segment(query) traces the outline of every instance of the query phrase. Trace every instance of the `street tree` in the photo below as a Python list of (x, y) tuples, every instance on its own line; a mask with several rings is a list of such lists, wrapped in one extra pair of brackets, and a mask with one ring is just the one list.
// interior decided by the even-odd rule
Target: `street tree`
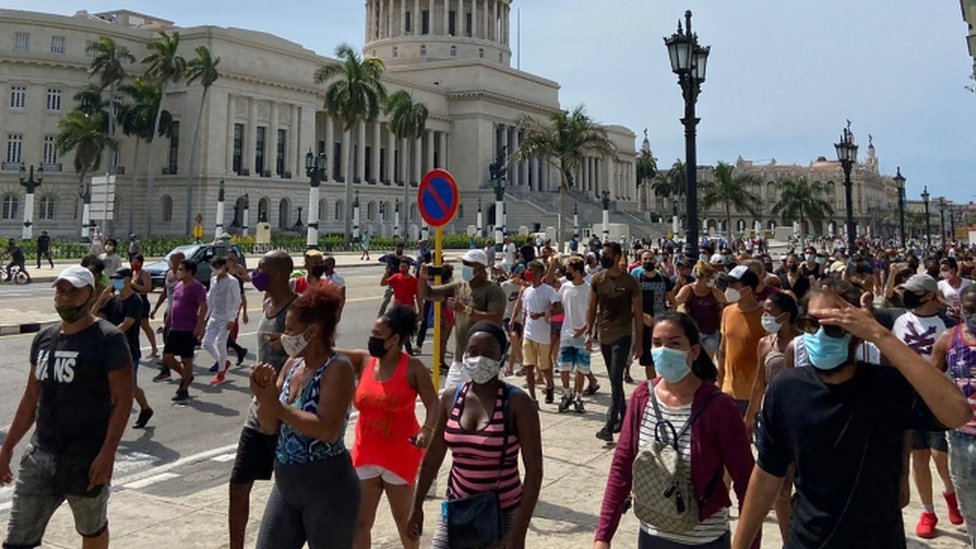
[[(401, 90), (392, 94), (387, 98), (384, 110), (389, 119), (390, 128), (394, 135), (401, 139), (403, 153), (401, 161), (403, 166), (411, 165), (417, 154), (415, 149), (411, 155), (406, 155), (408, 141), (414, 149), (419, 146), (417, 140), (423, 136), (426, 128), (426, 122), (429, 114), (427, 106), (420, 102), (415, 102), (408, 92)], [(408, 177), (404, 182), (403, 196), (402, 227), (406, 226), (410, 207)], [(408, 173), (412, 174), (416, 167), (412, 167)], [(404, 228), (402, 235), (407, 235)], [(412, 162), (408, 162), (408, 156)]]
[[(650, 185), (657, 175), (657, 160), (653, 155), (649, 146), (645, 146), (637, 156), (636, 163), (637, 192), (642, 208), (648, 208), (647, 200)], [(647, 145), (646, 139), (644, 144)]]
[(201, 97), (198, 117), (193, 135), (189, 161), (189, 169), (187, 173), (186, 192), (185, 234), (191, 234), (192, 228), (192, 218), (194, 193), (193, 188), (193, 179), (196, 175), (197, 146), (204, 113), (204, 107), (209, 89), (220, 76), (217, 66), (222, 58), (213, 56), (210, 50), (204, 46), (199, 46), (195, 49), (196, 57), (188, 62), (185, 77), (188, 86), (199, 80), (203, 90)]
[(56, 150), (62, 155), (69, 153), (74, 153), (73, 166), (79, 178), (79, 184), (84, 187), (85, 179), (89, 173), (99, 169), (102, 156), (106, 150), (111, 151), (117, 150), (117, 142), (106, 133), (107, 119), (104, 111), (89, 112), (79, 109), (74, 109), (66, 114), (58, 123), (59, 130), (54, 142)]
[(706, 182), (702, 186), (701, 200), (706, 210), (720, 204), (724, 207), (726, 236), (732, 238), (732, 210), (749, 212), (754, 217), (758, 216), (758, 204), (762, 200), (749, 189), (757, 184), (757, 178), (750, 174), (737, 174), (733, 165), (720, 161), (714, 169), (711, 180)]
[(801, 176), (796, 178), (778, 181), (779, 191), (779, 200), (772, 207), (772, 214), (780, 216), (783, 224), (790, 224), (794, 221), (799, 221), (801, 245), (805, 239), (805, 221), (809, 220), (816, 233), (823, 233), (823, 222), (833, 215), (833, 208), (826, 198), (826, 187), (819, 181), (812, 182)]
[[(117, 44), (112, 38), (105, 36), (99, 36), (99, 38), (91, 44), (89, 54), (93, 56), (88, 72), (88, 78), (97, 77), (98, 89), (102, 92), (108, 91), (108, 100), (101, 105), (107, 112), (107, 127), (108, 135), (111, 139), (115, 139), (116, 120), (116, 109), (108, 107), (116, 105), (116, 90), (126, 78), (126, 65), (136, 62), (135, 56), (125, 47)], [(107, 167), (111, 168), (111, 157), (104, 162)], [(96, 104), (89, 98), (86, 102), (91, 105)], [(107, 154), (114, 154), (111, 150)]]

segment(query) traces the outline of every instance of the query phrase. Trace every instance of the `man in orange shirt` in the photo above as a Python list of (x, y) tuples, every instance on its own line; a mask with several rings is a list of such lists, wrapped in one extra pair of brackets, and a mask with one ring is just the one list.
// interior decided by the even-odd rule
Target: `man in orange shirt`
[[(409, 258), (405, 258), (401, 260), (398, 273), (391, 275), (384, 275), (381, 281), (381, 286), (389, 286), (393, 291), (393, 301), (395, 307), (405, 307), (419, 311), (422, 310), (421, 303), (418, 297), (418, 278), (414, 276), (410, 273), (411, 262)], [(409, 338), (405, 343), (407, 350), (410, 355), (416, 356), (419, 352), (416, 353)]]
[(759, 340), (766, 334), (760, 321), (763, 314), (762, 303), (758, 301), (756, 294), (759, 279), (747, 266), (741, 265), (734, 268), (729, 274), (729, 285), (725, 292), (725, 297), (730, 305), (723, 310), (721, 328), (721, 344), (716, 358), (719, 366), (717, 384), (727, 394), (733, 397), (743, 414), (747, 408), (758, 366), (757, 350)]

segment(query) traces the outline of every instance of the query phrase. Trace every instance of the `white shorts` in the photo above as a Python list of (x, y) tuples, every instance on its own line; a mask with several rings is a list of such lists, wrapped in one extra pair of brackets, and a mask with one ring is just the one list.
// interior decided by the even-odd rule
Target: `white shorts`
[(400, 486), (409, 484), (406, 480), (385, 468), (379, 466), (369, 465), (356, 467), (357, 476), (361, 480), (368, 480), (380, 477), (385, 484)]

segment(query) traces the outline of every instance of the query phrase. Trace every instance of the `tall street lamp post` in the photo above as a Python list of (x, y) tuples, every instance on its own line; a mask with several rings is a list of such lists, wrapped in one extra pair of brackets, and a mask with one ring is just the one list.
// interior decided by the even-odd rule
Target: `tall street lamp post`
[(492, 181), (495, 195), (495, 245), (497, 253), (502, 251), (505, 232), (504, 198), (505, 192), (505, 179), (504, 172), (500, 172)]
[(218, 198), (216, 208), (215, 230), (214, 239), (219, 239), (224, 232), (223, 219), (224, 221), (225, 198), (225, 183), (223, 179), (221, 179), (218, 184)]
[(944, 197), (939, 197), (940, 223), (940, 239), (943, 246), (946, 242), (946, 233), (945, 218), (946, 202)]
[(700, 120), (696, 117), (696, 103), (701, 90), (701, 84), (705, 82), (707, 60), (710, 50), (710, 46), (703, 47), (699, 44), (697, 35), (692, 32), (692, 12), (688, 9), (685, 13), (685, 21), (684, 30), (679, 20), (677, 32), (664, 39), (669, 54), (672, 70), (678, 77), (678, 81), (682, 90), (685, 107), (683, 122), (685, 130), (686, 160), (686, 191), (687, 217), (685, 255), (695, 261), (698, 257), (699, 226), (697, 212), (697, 180), (696, 127)]
[(360, 239), (360, 210), (359, 193), (357, 189), (354, 195), (352, 212), (353, 218), (353, 239)]
[(321, 152), (316, 155), (310, 149), (306, 154), (305, 161), (306, 173), (310, 180), (308, 215), (306, 249), (318, 249), (319, 208), (320, 186), (325, 177), (326, 159), (324, 152)]
[(950, 242), (954, 242), (956, 238), (956, 208), (950, 206), (950, 231), (951, 229), (950, 236)]
[(90, 218), (91, 196), (91, 183), (79, 185), (78, 195), (82, 202), (82, 214), (81, 237), (83, 242), (89, 242), (90, 238), (91, 222)]
[(931, 240), (930, 221), (929, 202), (930, 196), (927, 190), (927, 186), (925, 186), (921, 195), (924, 207), (925, 223), (925, 231), (928, 249), (932, 246)]
[(25, 179), (25, 173), (24, 166), (21, 165), (19, 173), (20, 185), (24, 187), (26, 191), (22, 234), (22, 238), (27, 240), (32, 238), (32, 233), (34, 206), (34, 195), (36, 188), (42, 184), (43, 178), (43, 166), (40, 166), (37, 171), (37, 178), (35, 178), (34, 169), (34, 164), (29, 167), (29, 174)]
[(606, 189), (602, 193), (602, 204), (603, 208), (602, 215), (602, 234), (603, 238), (602, 242), (605, 244), (609, 239), (609, 216), (610, 194)]
[(893, 179), (897, 186), (899, 191), (899, 200), (898, 204), (899, 210), (899, 224), (901, 245), (904, 250), (906, 247), (905, 214), (905, 186), (906, 178), (901, 174), (899, 166)]
[(856, 234), (853, 211), (853, 203), (851, 174), (853, 166), (857, 161), (857, 153), (858, 147), (854, 142), (854, 136), (850, 129), (850, 121), (841, 134), (840, 142), (835, 144), (835, 147), (838, 159), (841, 163), (845, 177), (844, 185), (845, 187), (845, 199), (848, 253), (852, 254), (855, 248)]

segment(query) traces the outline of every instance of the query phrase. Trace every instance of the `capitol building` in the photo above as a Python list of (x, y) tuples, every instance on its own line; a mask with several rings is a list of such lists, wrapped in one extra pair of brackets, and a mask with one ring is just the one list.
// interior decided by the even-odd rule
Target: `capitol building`
[[(347, 131), (323, 111), (325, 86), (313, 83), (315, 70), (336, 61), (279, 37), (258, 31), (211, 26), (179, 27), (173, 22), (125, 10), (69, 16), (0, 9), (0, 207), (0, 236), (18, 236), (22, 230), (26, 197), (18, 178), (20, 167), (44, 166), (43, 182), (34, 195), (34, 231), (47, 230), (55, 237), (80, 237), (82, 220), (79, 180), (70, 157), (61, 158), (53, 144), (61, 117), (76, 106), (72, 96), (96, 80), (86, 77), (92, 58), (88, 47), (101, 36), (109, 37), (141, 59), (159, 30), (180, 32), (180, 54), (189, 59), (201, 44), (220, 57), (219, 76), (201, 106), (202, 86), (183, 82), (168, 86), (163, 106), (174, 118), (172, 137), (159, 137), (153, 145), (154, 196), (147, 196), (148, 145), (136, 146), (135, 138), (121, 135), (115, 166), (114, 234), (125, 234), (131, 212), (137, 234), (185, 235), (187, 185), (193, 185), (193, 215), (201, 214), (208, 234), (216, 224), (218, 189), (223, 180), (226, 205), (223, 226), (233, 233), (266, 220), (274, 232), (300, 230), (299, 222), (308, 223), (309, 180), (305, 173), (305, 155), (310, 150), (327, 154), (327, 167), (318, 205), (321, 234), (340, 233), (353, 210), (345, 201), (345, 179), (351, 148), (353, 187), (360, 206), (360, 227), (378, 235), (393, 235), (396, 211), (404, 211), (403, 228), (408, 236), (419, 235), (422, 223), (416, 207), (416, 184), (430, 168), (446, 168), (456, 177), (462, 197), (458, 215), (446, 231), (464, 231), (476, 224), (477, 212), (483, 208), (483, 226), (489, 236), (496, 218), (489, 166), (500, 156), (517, 148), (521, 136), (515, 122), (523, 115), (544, 119), (561, 108), (557, 82), (512, 68), (510, 40), (511, 0), (368, 0), (363, 55), (380, 57), (388, 67), (382, 79), (389, 93), (404, 89), (430, 110), (424, 135), (411, 144), (392, 135), (385, 115)], [(590, 158), (577, 175), (574, 195), (582, 222), (599, 222), (603, 190), (610, 192), (614, 215), (639, 224), (635, 165), (635, 133), (625, 127), (606, 126), (617, 153), (613, 158)], [(560, 175), (546, 158), (534, 158), (508, 169), (505, 205), (508, 231), (538, 231), (554, 225)], [(191, 140), (198, 119), (202, 122), (194, 175), (189, 173)], [(129, 64), (129, 76), (139, 75), (145, 65)], [(135, 194), (130, 190), (133, 177), (138, 177)]]

